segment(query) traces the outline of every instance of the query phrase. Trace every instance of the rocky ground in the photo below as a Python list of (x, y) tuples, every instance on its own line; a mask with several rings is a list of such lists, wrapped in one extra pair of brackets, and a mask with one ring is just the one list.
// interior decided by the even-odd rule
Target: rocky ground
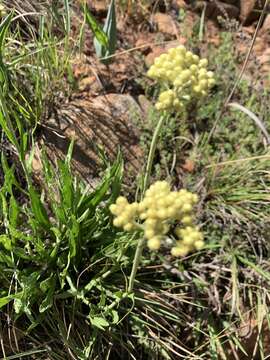
[[(87, 32), (83, 54), (73, 59), (73, 72), (77, 85), (77, 89), (70, 98), (62, 101), (53, 116), (45, 123), (41, 132), (40, 146), (45, 143), (53, 157), (63, 157), (71, 137), (76, 139), (74, 167), (82, 177), (91, 182), (98, 176), (96, 171), (98, 160), (93, 144), (103, 147), (111, 160), (120, 146), (123, 150), (127, 168), (136, 173), (141, 166), (142, 152), (139, 143), (139, 134), (134, 122), (135, 117), (143, 118), (151, 106), (138, 79), (144, 79), (146, 70), (153, 62), (154, 58), (172, 47), (182, 44), (189, 46), (189, 37), (194, 26), (203, 17), (203, 36), (195, 50), (206, 57), (209, 44), (215, 47), (220, 47), (220, 31), (226, 29), (234, 32), (235, 47), (239, 54), (239, 73), (251, 46), (252, 49), (244, 76), (251, 79), (258, 78), (258, 82), (269, 83), (270, 55), (270, 16), (268, 7), (264, 9), (263, 20), (255, 37), (256, 27), (262, 13), (263, 1), (236, 1), (232, 0), (222, 1), (207, 1), (176, 0), (166, 2), (158, 1), (136, 2), (128, 1), (124, 10), (119, 8), (117, 21), (118, 39), (118, 48), (112, 63), (107, 68), (96, 59), (92, 43), (93, 39), (91, 32)], [(102, 23), (106, 15), (108, 1), (102, 0), (89, 1), (89, 5), (95, 17)], [(38, 174), (40, 168), (39, 151), (37, 150), (33, 166)], [(75, 34), (78, 30), (76, 21), (72, 24)]]

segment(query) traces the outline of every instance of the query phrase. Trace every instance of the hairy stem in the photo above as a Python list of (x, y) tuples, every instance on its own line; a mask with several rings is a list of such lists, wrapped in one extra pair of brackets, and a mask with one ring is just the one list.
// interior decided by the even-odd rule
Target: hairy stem
[(153, 165), (154, 156), (156, 151), (158, 141), (161, 129), (166, 118), (165, 114), (163, 114), (160, 118), (158, 123), (155, 129), (150, 147), (146, 168), (144, 179), (143, 181), (142, 196), (143, 197), (146, 190), (149, 184), (150, 177)]
[(142, 252), (144, 244), (144, 237), (142, 237), (139, 241), (137, 246), (133, 262), (132, 270), (130, 275), (128, 289), (128, 293), (132, 292), (138, 267), (139, 265)]
[[(144, 179), (143, 182), (142, 195), (142, 199), (148, 186), (153, 165), (153, 162), (156, 149), (161, 129), (166, 118), (167, 117), (163, 114), (160, 118), (158, 123), (155, 129), (150, 147), (146, 168)], [(132, 292), (133, 290), (134, 283), (138, 268), (140, 261), (141, 256), (143, 249), (145, 239), (141, 238), (138, 243), (134, 258), (131, 274), (129, 280), (128, 292)]]

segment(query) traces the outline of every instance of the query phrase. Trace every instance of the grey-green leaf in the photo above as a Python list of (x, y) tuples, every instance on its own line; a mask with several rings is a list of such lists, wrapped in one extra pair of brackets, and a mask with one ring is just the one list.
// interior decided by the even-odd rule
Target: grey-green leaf
[(111, 59), (112, 58), (105, 58), (114, 54), (115, 53), (117, 38), (116, 17), (115, 5), (115, 1), (111, 0), (103, 30), (107, 37), (108, 41), (108, 45), (106, 46), (105, 46), (99, 41), (97, 37), (95, 37), (94, 44), (97, 56), (101, 59), (102, 62), (106, 64), (110, 63)]
[(107, 48), (108, 46), (108, 39), (106, 34), (98, 23), (95, 18), (91, 13), (86, 3), (84, 6), (84, 12), (85, 20), (88, 25), (91, 29), (99, 43), (103, 46)]

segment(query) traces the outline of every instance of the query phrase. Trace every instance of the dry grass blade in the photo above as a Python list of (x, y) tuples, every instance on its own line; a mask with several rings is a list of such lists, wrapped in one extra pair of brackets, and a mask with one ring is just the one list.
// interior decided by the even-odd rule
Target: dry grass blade
[(255, 123), (261, 131), (266, 139), (268, 146), (270, 143), (270, 138), (269, 134), (266, 129), (262, 121), (251, 111), (242, 105), (235, 102), (231, 103), (229, 103), (228, 106), (236, 109), (241, 111), (250, 117)]

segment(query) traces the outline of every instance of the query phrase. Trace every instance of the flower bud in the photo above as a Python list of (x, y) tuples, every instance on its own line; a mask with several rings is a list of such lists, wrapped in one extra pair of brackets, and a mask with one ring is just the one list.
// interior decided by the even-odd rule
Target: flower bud
[(192, 210), (192, 205), (189, 203), (185, 203), (182, 207), (182, 211), (185, 213), (193, 211)]
[(113, 205), (110, 205), (109, 209), (112, 214), (114, 215), (118, 215), (118, 208), (116, 204), (111, 204)]
[(192, 74), (196, 74), (198, 72), (198, 68), (197, 65), (193, 64), (192, 64), (189, 69), (190, 70)]
[(208, 61), (205, 57), (203, 60), (202, 58), (199, 62), (199, 67), (202, 68), (206, 68), (208, 65)]
[(214, 86), (216, 82), (215, 83), (215, 79), (211, 78), (209, 79), (208, 80), (208, 87), (210, 88)]
[(154, 238), (150, 238), (147, 242), (147, 246), (148, 246), (150, 250), (157, 250), (159, 249), (161, 245), (161, 241), (160, 238), (156, 237), (152, 237)]
[(187, 246), (183, 245), (175, 247), (174, 246), (171, 250), (171, 252), (172, 256), (177, 257), (183, 257), (187, 255), (189, 251), (189, 248)]
[(191, 216), (185, 215), (187, 216), (183, 216), (182, 220), (181, 220), (183, 224), (184, 225), (188, 226), (186, 225), (191, 225), (193, 221), (191, 220), (193, 220)]
[(123, 229), (126, 231), (131, 231), (134, 227), (132, 223), (128, 223), (124, 225)]
[(186, 46), (180, 45), (175, 49), (177, 49), (177, 53), (183, 55), (186, 53), (186, 48), (184, 47)]
[(121, 196), (117, 198), (116, 203), (118, 205), (124, 205), (128, 204), (127, 199), (125, 197)]
[(123, 225), (123, 221), (121, 217), (118, 217), (113, 220), (113, 225), (116, 227), (121, 227)]
[(151, 228), (146, 228), (145, 231), (145, 237), (148, 239), (150, 239), (154, 237), (155, 235), (155, 231)]
[(199, 251), (200, 250), (204, 247), (204, 243), (203, 240), (199, 240), (195, 242), (194, 245), (195, 249)]

